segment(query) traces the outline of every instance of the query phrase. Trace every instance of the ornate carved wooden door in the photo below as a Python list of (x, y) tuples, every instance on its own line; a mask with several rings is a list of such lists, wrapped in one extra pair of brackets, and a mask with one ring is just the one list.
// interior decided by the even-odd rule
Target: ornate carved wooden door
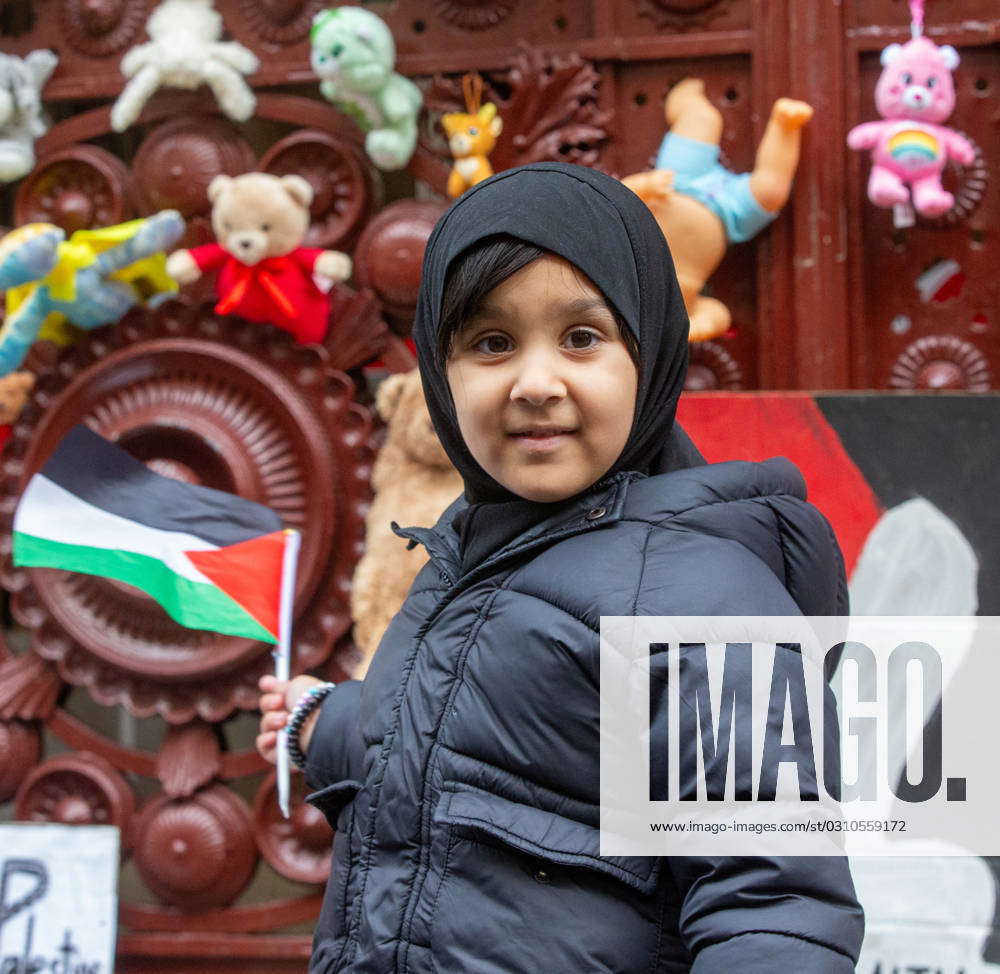
[(709, 286), (733, 311), (733, 327), (721, 338), (692, 347), (691, 389), (996, 389), (1000, 355), (996, 166), (1000, 160), (1000, 14), (979, 0), (929, 0), (928, 33), (961, 51), (953, 125), (976, 142), (976, 162), (945, 174), (958, 199), (952, 213), (900, 230), (864, 196), (869, 162), (844, 144), (849, 127), (873, 117), (880, 49), (909, 35), (907, 7), (899, 0), (371, 0), (364, 4), (388, 20), (397, 41), (399, 70), (416, 80), (426, 96), (417, 154), (403, 173), (381, 174), (369, 164), (357, 126), (321, 98), (309, 66), (308, 29), (318, 0), (216, 0), (229, 35), (258, 54), (256, 117), (240, 125), (223, 118), (208, 93), (159, 92), (134, 126), (119, 136), (110, 128), (110, 105), (123, 86), (118, 64), (126, 50), (142, 41), (153, 0), (21, 0), (0, 7), (0, 47), (9, 54), (52, 47), (61, 61), (44, 94), (55, 125), (38, 143), (36, 169), (2, 193), (7, 226), (43, 219), (73, 229), (111, 224), (173, 206), (188, 220), (187, 246), (211, 239), (205, 190), (213, 175), (258, 170), (306, 175), (316, 191), (308, 244), (346, 249), (355, 257), (354, 287), (337, 291), (333, 335), (325, 347), (296, 348), (282, 333), (213, 314), (208, 280), (154, 312), (138, 311), (57, 355), (35, 352), (38, 388), (2, 456), (0, 493), (2, 573), (18, 625), (0, 656), (0, 799), (5, 817), (121, 824), (124, 837), (120, 953), (122, 970), (302, 971), (329, 861), (330, 830), (301, 803), (288, 824), (277, 817), (272, 778), (252, 750), (256, 677), (271, 665), (267, 646), (180, 629), (136, 590), (106, 580), (10, 565), (10, 522), (19, 491), (69, 425), (84, 419), (164, 474), (242, 494), (270, 505), (306, 531), (296, 622), (297, 666), (340, 680), (353, 662), (347, 602), (351, 570), (361, 548), (374, 425), (363, 365), (380, 356), (389, 369), (413, 365), (403, 343), (415, 303), (423, 244), (444, 203), (449, 157), (436, 118), (461, 106), (461, 73), (479, 70), (506, 126), (492, 159), (496, 169), (551, 158), (594, 165), (621, 176), (649, 167), (664, 131), (662, 98), (684, 76), (700, 76), (724, 119), (722, 157), (733, 169), (748, 170), (773, 100), (791, 94), (815, 106), (791, 200), (776, 222), (754, 241), (732, 247)]

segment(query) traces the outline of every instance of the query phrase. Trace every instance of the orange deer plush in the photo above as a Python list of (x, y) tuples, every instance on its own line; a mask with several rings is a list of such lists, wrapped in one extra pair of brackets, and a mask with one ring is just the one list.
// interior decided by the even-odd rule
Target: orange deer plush
[(488, 158), (502, 130), (502, 121), (497, 115), (496, 105), (490, 102), (481, 105), (483, 83), (480, 75), (464, 75), (463, 88), (468, 113), (449, 113), (442, 116), (442, 125), (448, 137), (450, 150), (454, 159), (453, 168), (448, 181), (447, 190), (450, 197), (456, 198), (473, 186), (494, 174)]

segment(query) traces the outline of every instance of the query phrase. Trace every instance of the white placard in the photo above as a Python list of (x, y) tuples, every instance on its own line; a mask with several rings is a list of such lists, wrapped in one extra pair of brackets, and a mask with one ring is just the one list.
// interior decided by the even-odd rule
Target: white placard
[(114, 971), (117, 907), (117, 880), (119, 864), (119, 829), (107, 826), (76, 826), (0, 823), (0, 971), (21, 974), (109, 974)]

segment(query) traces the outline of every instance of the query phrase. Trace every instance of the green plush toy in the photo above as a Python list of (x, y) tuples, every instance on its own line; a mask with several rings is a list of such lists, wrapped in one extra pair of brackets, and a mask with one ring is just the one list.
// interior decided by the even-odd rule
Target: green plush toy
[(365, 146), (368, 155), (376, 166), (387, 171), (402, 169), (407, 165), (414, 151), (417, 135), (417, 119), (422, 103), (422, 94), (413, 82), (394, 72), (395, 46), (391, 31), (378, 16), (360, 7), (341, 7), (318, 13), (314, 19), (311, 34), (311, 66), (321, 79), (320, 92), (341, 110), (350, 115), (366, 133)]

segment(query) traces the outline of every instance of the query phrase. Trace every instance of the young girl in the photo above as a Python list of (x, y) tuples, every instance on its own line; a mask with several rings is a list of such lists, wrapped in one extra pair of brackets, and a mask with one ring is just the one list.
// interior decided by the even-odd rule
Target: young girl
[(431, 974), (575, 974), (653, 972), (846, 974), (854, 969), (864, 924), (845, 860), (834, 858), (601, 857), (599, 853), (599, 620), (602, 615), (832, 615), (846, 610), (842, 562), (828, 524), (805, 500), (803, 480), (788, 462), (706, 464), (673, 419), (687, 364), (687, 319), (665, 240), (645, 205), (619, 182), (595, 171), (547, 162), (505, 172), (466, 192), (440, 221), (428, 244), (414, 334), (428, 407), (441, 441), (465, 481), (465, 492), (431, 529), (397, 530), (431, 556), (380, 644), (365, 681), (317, 686), (313, 679), (262, 680), (260, 751), (272, 760), (277, 730), (289, 721), (317, 804), (337, 829), (331, 878), (315, 937), (311, 971)]

